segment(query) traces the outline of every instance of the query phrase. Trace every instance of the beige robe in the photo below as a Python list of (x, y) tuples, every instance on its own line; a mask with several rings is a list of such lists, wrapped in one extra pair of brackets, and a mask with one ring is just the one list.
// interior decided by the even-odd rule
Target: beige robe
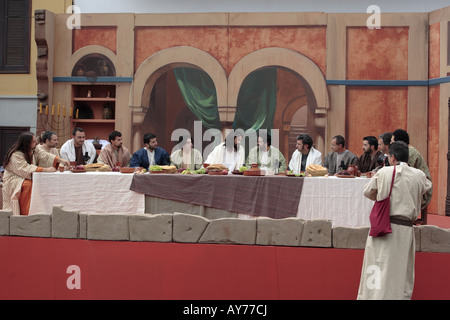
[(3, 188), (3, 210), (11, 210), (14, 215), (20, 215), (19, 199), (21, 194), (22, 185), (25, 180), (32, 180), (32, 174), (40, 167), (51, 167), (53, 164), (56, 156), (37, 148), (33, 151), (33, 159), (32, 164), (28, 164), (23, 153), (19, 151), (13, 153), (9, 162), (5, 169), (3, 180), (4, 181)]
[[(391, 223), (392, 233), (381, 237), (374, 237), (368, 236), (365, 249), (363, 264), (358, 295), (357, 299), (381, 300), (387, 299), (392, 300), (411, 299), (414, 283), (415, 242), (414, 229), (410, 227)], [(422, 171), (408, 166), (404, 163), (396, 166), (396, 174), (390, 200), (390, 216), (411, 221), (415, 221), (421, 209), (422, 195), (431, 188), (432, 184)], [(381, 168), (364, 187), (364, 195), (371, 200), (383, 200), (388, 196), (392, 179), (394, 166)]]
[(113, 149), (111, 144), (107, 144), (101, 151), (97, 160), (98, 163), (100, 163), (108, 165), (112, 168), (114, 168), (115, 167), (117, 162), (121, 162), (121, 166), (126, 168), (129, 164), (131, 157), (131, 155), (127, 148), (123, 147), (123, 146), (118, 150), (117, 151)]
[(175, 165), (178, 169), (183, 168), (193, 170), (197, 170), (203, 167), (203, 158), (200, 151), (196, 149), (191, 149), (191, 152), (190, 163), (187, 164), (183, 163), (183, 156), (182, 149), (179, 149), (171, 154), (170, 158), (171, 160), (171, 165)]

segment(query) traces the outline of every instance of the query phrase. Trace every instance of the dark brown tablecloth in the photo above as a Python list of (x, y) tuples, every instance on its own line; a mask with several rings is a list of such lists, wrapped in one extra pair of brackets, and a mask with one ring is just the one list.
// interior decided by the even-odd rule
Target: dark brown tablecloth
[(130, 189), (133, 191), (155, 197), (225, 210), (238, 213), (276, 218), (296, 217), (303, 184), (303, 178), (297, 177), (275, 176), (267, 176), (257, 177), (238, 175), (215, 176), (205, 175), (157, 174), (147, 174), (143, 175), (135, 174)]

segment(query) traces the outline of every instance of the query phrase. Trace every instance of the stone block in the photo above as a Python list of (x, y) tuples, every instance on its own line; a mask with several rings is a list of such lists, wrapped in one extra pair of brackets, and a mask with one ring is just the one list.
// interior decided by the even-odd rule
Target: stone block
[(197, 243), (206, 229), (210, 222), (210, 220), (198, 215), (187, 214), (176, 212), (174, 212), (173, 217), (173, 242), (190, 243)]
[(109, 214), (89, 213), (87, 216), (87, 239), (92, 240), (101, 240), (124, 241), (129, 240), (129, 230), (128, 215), (122, 214)]
[(211, 220), (199, 241), (199, 243), (209, 243), (232, 244), (254, 245), (256, 242), (256, 219), (249, 220), (245, 220), (234, 218), (223, 218), (219, 219)]
[(10, 233), (10, 216), (12, 215), (12, 211), (2, 210), (0, 210), (0, 236), (8, 236)]
[(415, 238), (415, 250), (416, 252), (420, 252), (421, 250), (421, 231), (420, 226), (413, 226)]
[(420, 227), (421, 234), (420, 238), (421, 242), (421, 252), (431, 252), (450, 253), (450, 229), (442, 229), (436, 226), (425, 225)]
[(77, 239), (80, 237), (79, 218), (79, 211), (70, 211), (64, 210), (62, 206), (54, 206), (52, 210), (52, 238), (60, 238)]
[(333, 245), (334, 248), (353, 249), (365, 249), (366, 241), (369, 233), (370, 227), (336, 227), (332, 229)]
[(330, 220), (317, 219), (315, 220), (310, 220), (306, 221), (303, 230), (301, 239), (300, 246), (317, 247), (331, 247), (332, 243), (332, 224)]
[(88, 214), (84, 213), (80, 213), (79, 216), (79, 238), (82, 239), (87, 239), (87, 224)]
[(167, 242), (172, 242), (172, 214), (134, 214), (129, 216), (129, 226), (130, 240), (134, 241)]
[(47, 214), (35, 214), (27, 216), (20, 216), (10, 215), (10, 236), (37, 237), (47, 238), (52, 237), (51, 230), (51, 215)]
[(259, 245), (288, 246), (300, 246), (301, 237), (305, 221), (297, 218), (274, 219), (266, 217), (257, 217), (257, 229), (256, 244)]

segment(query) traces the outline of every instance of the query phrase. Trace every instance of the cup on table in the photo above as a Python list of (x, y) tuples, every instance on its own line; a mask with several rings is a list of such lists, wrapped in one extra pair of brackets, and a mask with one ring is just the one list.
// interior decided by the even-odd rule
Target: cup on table
[(118, 167), (122, 167), (122, 162), (116, 162), (115, 166)]
[(60, 165), (59, 167), (59, 171), (62, 172), (64, 172), (65, 168), (63, 165)]

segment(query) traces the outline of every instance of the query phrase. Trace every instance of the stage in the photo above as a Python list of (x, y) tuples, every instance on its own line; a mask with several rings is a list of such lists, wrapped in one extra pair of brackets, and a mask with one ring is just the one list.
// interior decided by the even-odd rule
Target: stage
[[(13, 237), (0, 237), (0, 250), (4, 263), (0, 264), (0, 300), (21, 299), (57, 300), (90, 299), (205, 300), (354, 300), (357, 294), (364, 251), (348, 249), (233, 245), (103, 241)], [(416, 252), (415, 277), (414, 300), (433, 300), (450, 299), (450, 253), (439, 253)]]

